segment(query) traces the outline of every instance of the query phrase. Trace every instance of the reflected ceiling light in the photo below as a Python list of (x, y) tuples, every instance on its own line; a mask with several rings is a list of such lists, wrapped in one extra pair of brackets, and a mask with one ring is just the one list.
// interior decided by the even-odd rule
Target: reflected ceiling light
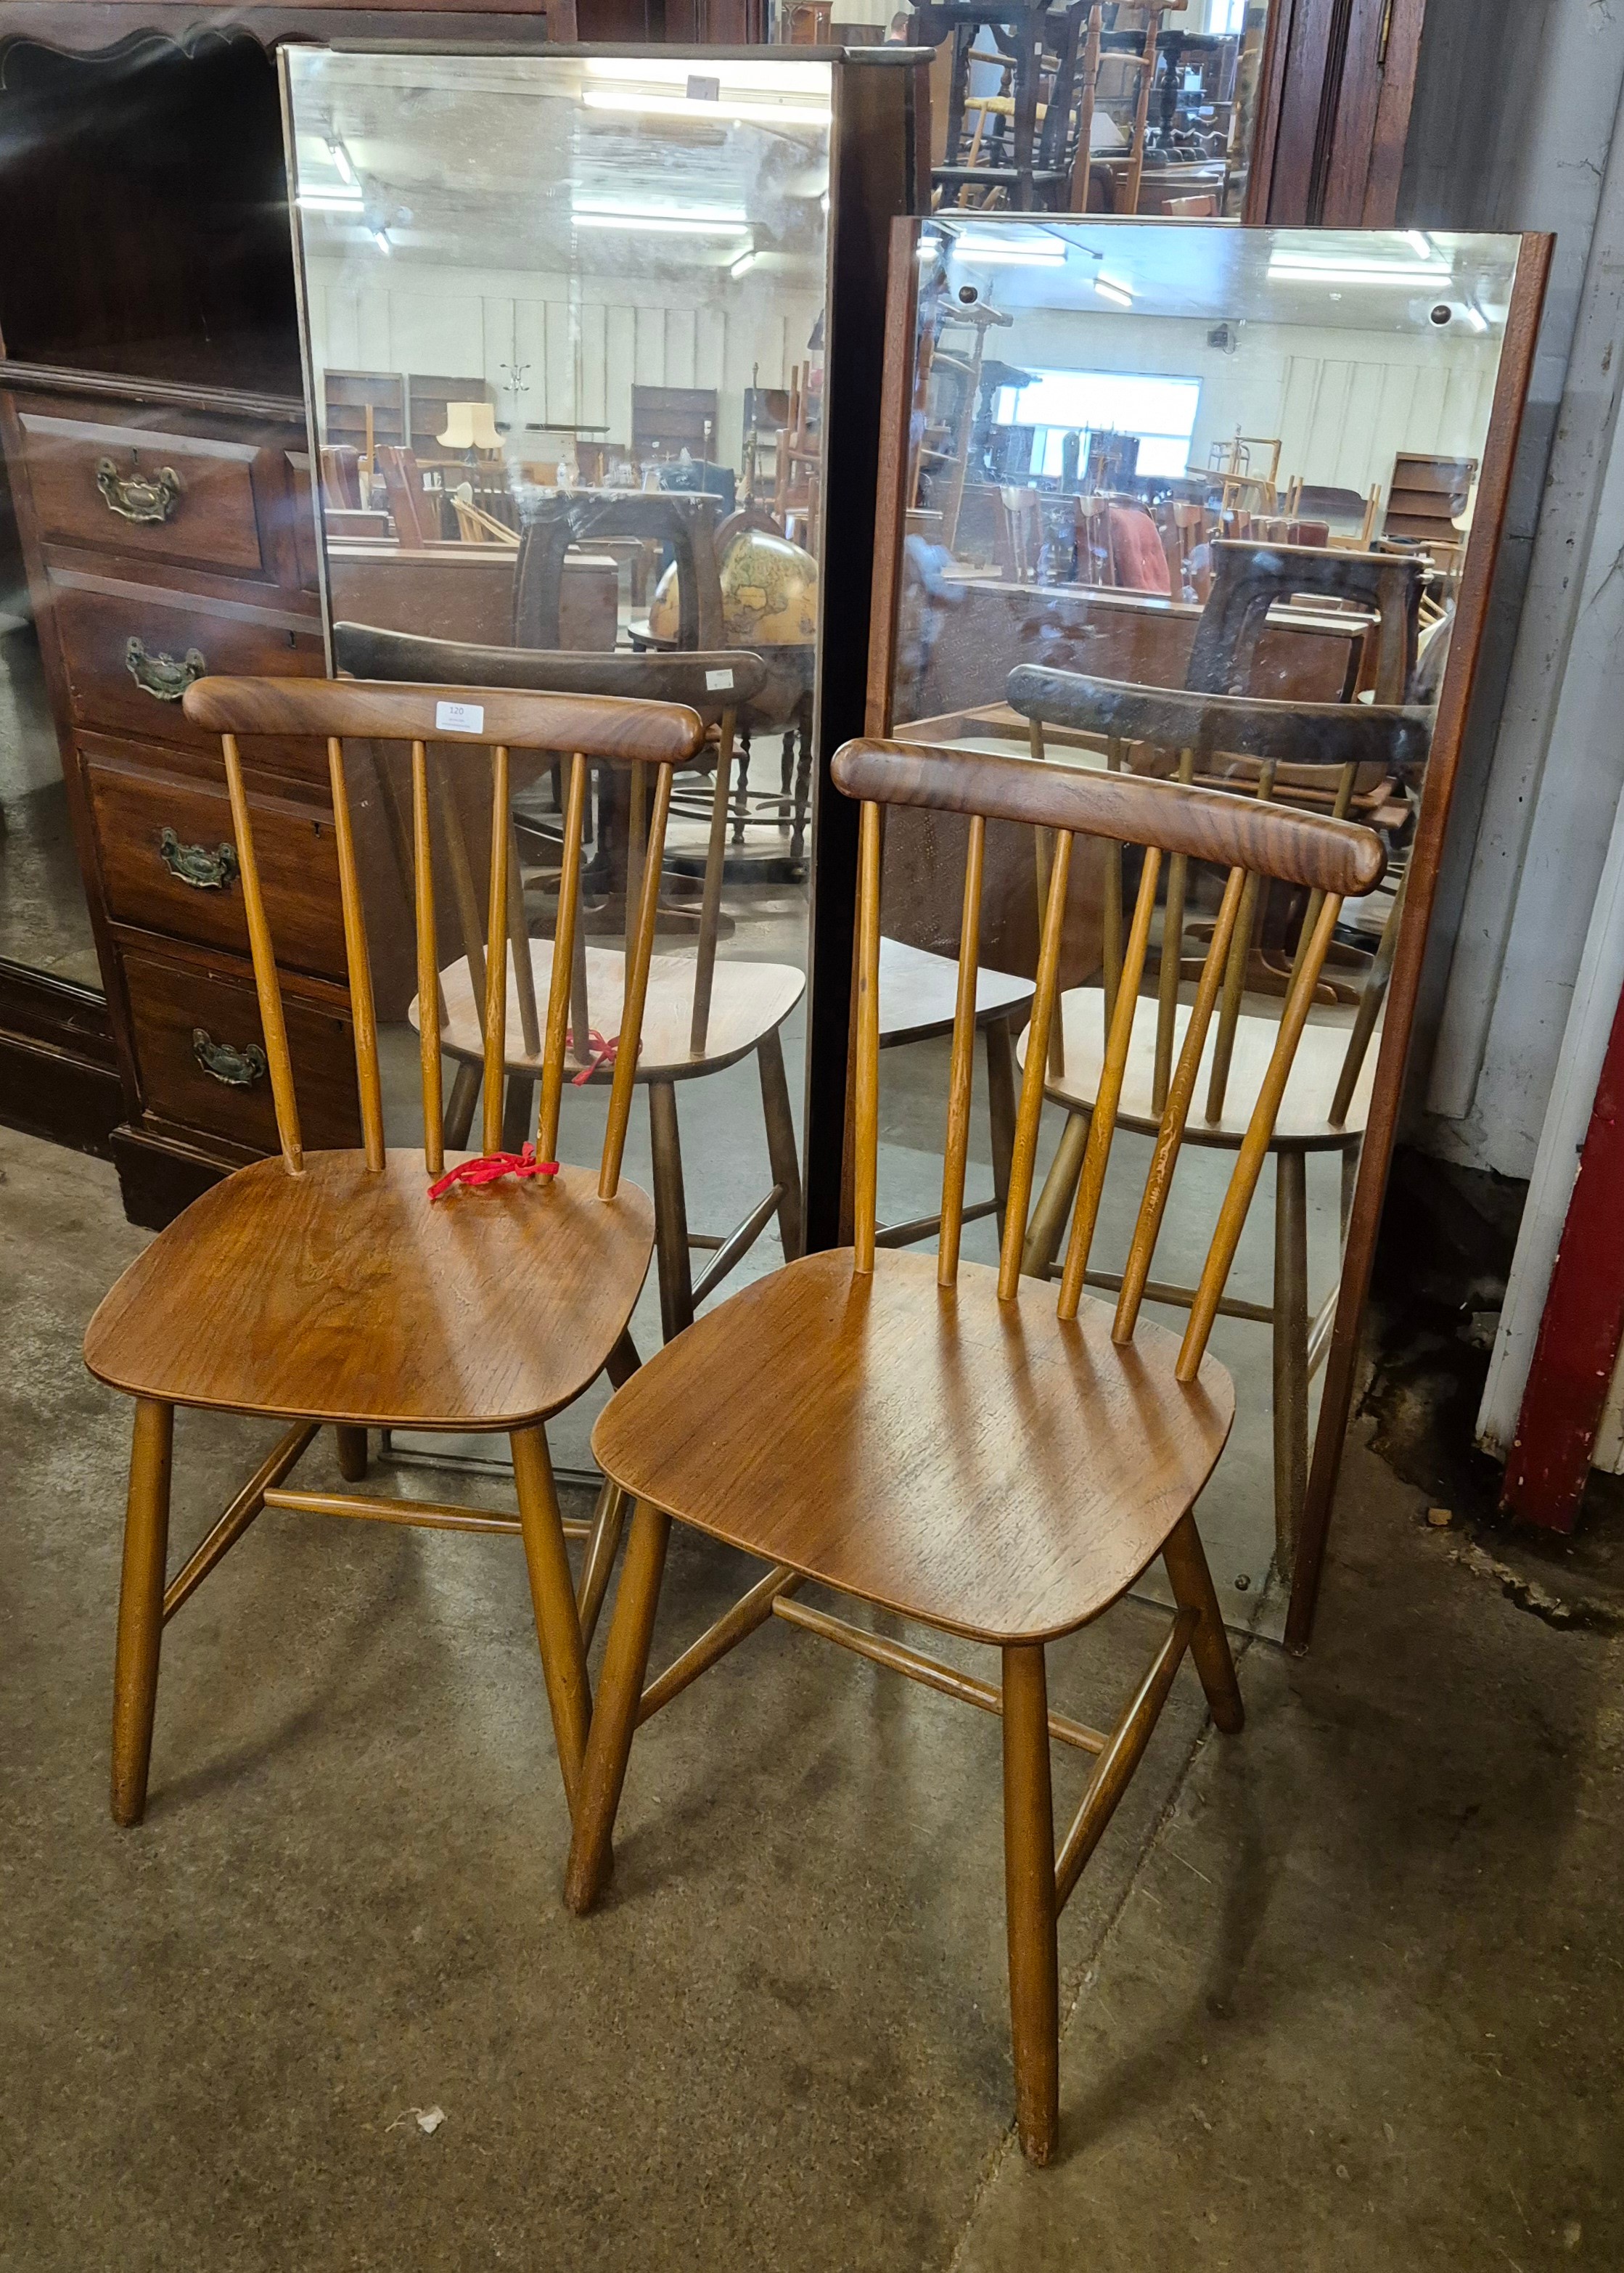
[(1120, 306), (1131, 308), (1134, 304), (1134, 292), (1125, 284), (1101, 273), (1094, 280), (1094, 289), (1096, 294)]
[(656, 211), (647, 208), (593, 205), (574, 206), (570, 218), (576, 228), (617, 230), (640, 234), (737, 235), (750, 229), (748, 218), (742, 211), (701, 208)]
[(628, 114), (783, 125), (829, 126), (831, 116), (829, 104), (788, 101), (699, 100), (679, 94), (617, 92), (587, 88), (581, 94), (583, 107), (595, 110)]
[(1418, 230), (1405, 231), (1406, 241), (1422, 259), (1430, 262), (1436, 258), (1435, 250), (1430, 239), (1424, 232)]
[(372, 239), (378, 251), (386, 255), (393, 253), (393, 246), (387, 230), (381, 227), (371, 231)]
[(742, 278), (756, 262), (760, 256), (753, 246), (741, 253), (730, 263), (729, 271), (730, 276), (736, 280)]
[(331, 188), (300, 189), (296, 201), (302, 209), (345, 213), (359, 214), (363, 204), (363, 192), (358, 185), (352, 189)]
[(974, 264), (1063, 265), (1066, 257), (1066, 245), (1055, 239), (993, 236), (979, 237), (969, 235), (958, 235), (951, 241), (954, 256)]
[[(797, 94), (805, 100), (823, 99), (826, 110), (830, 81), (828, 65), (705, 57), (701, 74), (715, 80), (721, 89), (737, 89), (751, 94)], [(591, 79), (685, 89), (696, 74), (695, 62), (684, 58), (666, 60), (647, 56), (635, 57), (599, 56), (586, 59), (586, 76)]]
[(332, 161), (343, 183), (353, 187), (357, 184), (357, 175), (346, 146), (341, 139), (334, 139), (329, 140), (327, 146)]
[(1449, 265), (1433, 255), (1424, 260), (1378, 260), (1366, 252), (1340, 257), (1328, 251), (1277, 250), (1271, 254), (1268, 274), (1271, 280), (1351, 284), (1382, 284), (1411, 287), (1447, 281), (1453, 276)]

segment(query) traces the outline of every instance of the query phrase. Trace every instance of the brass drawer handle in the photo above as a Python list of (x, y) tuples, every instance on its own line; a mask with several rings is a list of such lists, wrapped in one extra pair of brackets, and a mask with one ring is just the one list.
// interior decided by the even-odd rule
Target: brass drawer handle
[(95, 475), (96, 486), (109, 510), (123, 519), (139, 524), (162, 524), (172, 519), (182, 495), (180, 478), (172, 468), (163, 467), (149, 476), (134, 470), (122, 476), (114, 459), (107, 455), (98, 461)]
[(266, 1075), (267, 1066), (266, 1054), (258, 1045), (251, 1044), (243, 1051), (228, 1043), (216, 1042), (203, 1027), (193, 1028), (191, 1040), (194, 1058), (204, 1071), (222, 1084), (240, 1089), (251, 1088)]
[(213, 851), (201, 845), (182, 844), (174, 829), (165, 826), (159, 837), (159, 857), (168, 872), (179, 881), (197, 889), (225, 889), (239, 874), (237, 856), (232, 844), (225, 842)]
[(182, 660), (162, 652), (149, 652), (139, 636), (131, 636), (125, 646), (125, 665), (140, 690), (160, 701), (179, 701), (193, 682), (207, 674), (206, 657), (196, 648), (189, 649)]

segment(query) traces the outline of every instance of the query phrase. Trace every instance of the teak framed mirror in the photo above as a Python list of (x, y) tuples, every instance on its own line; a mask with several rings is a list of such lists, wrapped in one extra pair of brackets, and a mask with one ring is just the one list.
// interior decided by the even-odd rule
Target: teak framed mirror
[[(815, 1174), (803, 1200), (800, 1157), (839, 1159), (842, 1055), (830, 1080), (813, 1061), (825, 906), (849, 908), (856, 821), (847, 800), (819, 795), (830, 755), (863, 724), (889, 221), (924, 203), (925, 56), (908, 49), (543, 48), (472, 50), (438, 42), (288, 47), (281, 60), (319, 540), (318, 573), (331, 667), (363, 677), (689, 701), (708, 725), (707, 749), (677, 780), (659, 871), (659, 918), (628, 1173), (657, 1193), (658, 1267), (634, 1324), (640, 1348), (679, 1331), (709, 1294), (799, 1252), (822, 1203)], [(582, 1018), (594, 1045), (565, 1092), (565, 1145), (596, 1141), (649, 822), (641, 779), (599, 768), (587, 802)], [(517, 784), (505, 1121), (516, 1140), (533, 1114), (535, 1003), (545, 1001), (567, 765), (535, 764)], [(456, 1123), (478, 1086), (480, 961), (490, 944), (448, 909), (438, 941)], [(404, 783), (382, 767), (370, 804), (373, 962), (383, 963), (410, 868)], [(476, 909), (483, 860), (478, 821), (442, 799), (449, 875), (468, 869)], [(410, 1056), (415, 993), (378, 971), (387, 1046)], [(586, 1467), (592, 1399), (563, 1429), (565, 1464)], [(836, 920), (832, 984), (844, 996), (846, 935)]]
[[(1345, 906), (1286, 1105), (1214, 1346), (1236, 1377), (1240, 1418), (1201, 1512), (1226, 1619), (1306, 1647), (1312, 1627), (1425, 951), (1549, 264), (1550, 238), (1237, 228), (1224, 223), (959, 214), (894, 225), (889, 286), (879, 515), (867, 731), (1061, 764), (1162, 771), (1367, 821), (1386, 837), (1389, 870), (1375, 893)], [(1041, 1167), (1051, 1163), (1024, 1267), (1048, 1271), (1069, 1210), (1120, 952), (1122, 859), (1095, 847), (1070, 877), (1064, 1032), (1051, 1052)], [(1228, 1175), (1231, 1121), (1255, 1086), (1313, 904), (1280, 889), (1261, 895), (1231, 971), (1179, 1177)], [(1213, 881), (1194, 866), (1163, 893), (1157, 950), (1138, 994), (1128, 1091), (1141, 1078), (1147, 1145), (1213, 911)], [(952, 961), (957, 933), (939, 886), (960, 850), (940, 817), (894, 814), (887, 830), (882, 926), (895, 952)], [(985, 1023), (1023, 1028), (1046, 851), (1011, 826), (987, 843), (983, 955), (1010, 979)], [(881, 1219), (923, 1216), (936, 1166), (925, 1122), (910, 1144), (904, 1107), (881, 1148)], [(1009, 1075), (990, 1042), (985, 1150), (996, 1189)], [(1181, 1275), (1171, 1214), (1154, 1274), (1175, 1317)], [(1108, 1187), (1091, 1283), (1111, 1287), (1111, 1223)]]

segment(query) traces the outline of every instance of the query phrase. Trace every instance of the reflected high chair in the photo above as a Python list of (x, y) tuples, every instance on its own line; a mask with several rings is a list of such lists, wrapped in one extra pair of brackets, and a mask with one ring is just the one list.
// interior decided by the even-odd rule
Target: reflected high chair
[[(1361, 775), (1394, 776), (1426, 764), (1433, 714), (1422, 707), (1294, 703), (1132, 686), (1024, 665), (1010, 675), (1006, 699), (1030, 722), (1035, 756), (1045, 756), (1045, 727), (1102, 739), (1112, 776), (1133, 750), (1137, 764), (1158, 761), (1210, 777), (1232, 762), (1257, 769), (1256, 781), (1237, 781), (1238, 796), (1267, 803), (1282, 767), (1321, 771), (1340, 818)], [(1370, 1049), (1386, 993), (1403, 902), (1400, 884), (1350, 1023), (1309, 1023), (1301, 1036), (1266, 1146), (1275, 1161), (1272, 1302), (1224, 1298), (1223, 1312), (1271, 1329), (1275, 1523), (1277, 1567), (1289, 1571), (1306, 1483), (1310, 1388), (1334, 1324), (1335, 1291), (1316, 1317), (1309, 1309), (1306, 1157), (1319, 1152), (1340, 1157), (1344, 1217), (1368, 1115), (1375, 1062)], [(1057, 1257), (1087, 1149), (1123, 971), (1121, 851), (1107, 849), (1103, 982), (1065, 990), (1047, 1054), (1045, 1095), (1069, 1113), (1028, 1234), (1023, 1268), (1039, 1277), (1059, 1275)], [(1263, 911), (1262, 879), (1249, 881), (1225, 967), (1221, 1005), (1200, 1062), (1201, 1099), (1185, 1127), (1186, 1144), (1233, 1152), (1246, 1144), (1273, 1057), (1283, 1011), (1249, 991), (1257, 974), (1252, 949)], [(1191, 1024), (1194, 971), (1185, 958), (1189, 861), (1176, 856), (1167, 866), (1158, 966), (1142, 994), (1135, 982), (1132, 1034), (1115, 1114), (1119, 1124), (1149, 1134), (1156, 1129), (1169, 1095), (1174, 1056)], [(1311, 891), (1303, 910), (1294, 964), (1270, 984), (1288, 989), (1302, 971), (1324, 895)], [(1195, 1290), (1159, 1281), (1150, 1299), (1187, 1307)], [(1118, 1273), (1091, 1270), (1088, 1283), (1108, 1291), (1121, 1284)], [(1016, 1046), (1023, 1065), (1030, 1049), (1030, 1028)]]
[[(281, 1155), (243, 1167), (194, 1201), (123, 1274), (90, 1321), (84, 1354), (93, 1374), (137, 1399), (117, 1628), (111, 1807), (120, 1824), (138, 1822), (146, 1804), (162, 1628), (266, 1507), (522, 1536), (546, 1685), (566, 1796), (574, 1808), (590, 1707), (581, 1623), (565, 1548), (566, 1534), (553, 1482), (544, 1425), (606, 1369), (618, 1381), (637, 1363), (626, 1328), (654, 1249), (653, 1206), (620, 1173), (653, 942), (658, 858), (675, 768), (692, 760), (704, 731), (692, 710), (648, 702), (556, 698), (476, 686), (448, 690), (472, 731), (444, 724), (446, 690), (285, 678), (199, 680), (184, 696), (188, 720), (221, 735)], [(326, 737), (363, 1139), (362, 1151), (305, 1151), (273, 943), (266, 917), (237, 739), (259, 734)], [(625, 1017), (600, 1161), (593, 1172), (556, 1161), (573, 942), (579, 932), (581, 819), (588, 758), (655, 769), (651, 851), (630, 956)], [(386, 1148), (375, 1012), (344, 755), (345, 736), (410, 744), (417, 967), (423, 1005), (421, 1147)], [(426, 741), (431, 737), (487, 772), (491, 786), (484, 1117), (480, 1155), (460, 1157), (443, 1144), (437, 920)], [(572, 752), (554, 979), (548, 1000), (537, 1136), (522, 1156), (501, 1152), (510, 748)], [(351, 1441), (371, 1428), (506, 1433), (512, 1446), (519, 1516), (377, 1496), (286, 1489), (285, 1479), (322, 1426)], [(281, 1418), (288, 1431), (166, 1586), (170, 1466), (176, 1406)], [(614, 1549), (607, 1494), (594, 1527), (580, 1597), (588, 1632)]]
[[(1343, 894), (1368, 891), (1383, 873), (1383, 848), (1371, 830), (1176, 784), (893, 743), (857, 742), (834, 758), (835, 784), (861, 804), (852, 1248), (812, 1255), (742, 1290), (651, 1359), (613, 1398), (594, 1430), (599, 1463), (637, 1503), (596, 1699), (565, 1886), (572, 1908), (589, 1910), (609, 1877), (612, 1834), (634, 1729), (773, 1616), (1002, 1718), (1006, 1886), (1017, 2120), (1027, 2155), (1049, 2160), (1058, 2134), (1058, 1916), (1126, 1789), (1188, 1648), (1220, 1728), (1239, 1730), (1242, 1701), (1192, 1509), (1222, 1452), (1234, 1414), (1231, 1380), (1205, 1350)], [(999, 1267), (960, 1262), (985, 822), (991, 817), (1049, 829), (1054, 839), (1032, 1031), (1044, 1042), (1055, 1011), (1066, 893), (1074, 835), (1147, 847), (1059, 1303), (1021, 1270), (1044, 1088), (1044, 1046), (1029, 1057), (1022, 1085)], [(876, 1239), (881, 807), (893, 804), (970, 814), (954, 1031), (937, 1258), (879, 1248)], [(1321, 896), (1181, 1340), (1138, 1317), (1198, 1070), (1251, 877), (1281, 877)], [(1083, 1293), (1095, 1219), (1109, 1159), (1161, 866), (1165, 857), (1222, 863), (1228, 881), (1163, 1115), (1124, 1283), (1113, 1312)], [(1050, 1710), (1044, 1648), (1110, 1608), (1159, 1555), (1179, 1605), (1143, 1679), (1107, 1732)], [(749, 1593), (650, 1683), (645, 1677), (672, 1519), (739, 1548), (767, 1566)], [(797, 1597), (809, 1583), (1000, 1651), (999, 1686)], [(1052, 1739), (1082, 1749), (1096, 1761), (1080, 1810), (1055, 1855), (1049, 1750)]]
[[(662, 1329), (667, 1339), (692, 1320), (695, 1308), (738, 1264), (775, 1216), (786, 1260), (803, 1247), (801, 1177), (780, 1030), (805, 995), (805, 976), (795, 964), (717, 955), (736, 717), (762, 686), (767, 668), (752, 651), (724, 649), (643, 656), (474, 646), (341, 622), (333, 628), (338, 664), (359, 675), (436, 684), (475, 683), (580, 696), (597, 695), (685, 703), (707, 723), (707, 740), (696, 761), (712, 767), (714, 788), (693, 953), (652, 956), (633, 1081), (647, 1091)], [(676, 1097), (678, 1084), (722, 1071), (753, 1054), (757, 1062), (771, 1186), (727, 1234), (690, 1233)], [(572, 1084), (602, 1086), (610, 1081), (622, 1026), (626, 974), (644, 856), (647, 785), (640, 764), (630, 769), (624, 944), (587, 943), (583, 925), (576, 927), (569, 1053)], [(543, 1049), (538, 1008), (551, 985), (552, 942), (528, 936), (514, 856), (512, 865), (505, 1119), (511, 1136), (530, 1114)], [(470, 884), (457, 896), (465, 951), (442, 969), (441, 1049), (461, 1065), (446, 1116), (453, 1141), (468, 1126), (485, 1057), (484, 979)], [(454, 879), (473, 871), (453, 797), (438, 800)], [(713, 1252), (696, 1284), (692, 1251)]]

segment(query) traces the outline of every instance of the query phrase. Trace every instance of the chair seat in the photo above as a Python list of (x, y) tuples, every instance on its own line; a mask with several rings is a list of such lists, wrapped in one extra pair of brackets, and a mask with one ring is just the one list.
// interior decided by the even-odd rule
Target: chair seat
[[(692, 956), (655, 955), (651, 959), (637, 1079), (673, 1082), (718, 1070), (742, 1058), (782, 1023), (805, 993), (805, 976), (795, 967), (730, 957), (716, 960), (705, 1048), (696, 1054), (689, 1049), (697, 963)], [(442, 971), (442, 1045), (446, 1054), (473, 1061), (483, 1058), (480, 1011), (466, 961), (459, 961)], [(587, 995), (592, 1027), (609, 1039), (619, 1032), (625, 996), (625, 959), (623, 950), (588, 945), (586, 950)], [(509, 958), (505, 1066), (511, 1070), (541, 1074), (543, 1051), (524, 1047), (516, 974)], [(543, 1040), (552, 967), (552, 942), (537, 938), (529, 941), (537, 1016)], [(415, 998), (408, 1014), (414, 1027), (419, 1024), (419, 1004)], [(613, 1069), (606, 1064), (593, 1078), (607, 1084)]]
[[(955, 1013), (959, 969), (958, 960), (920, 949), (882, 934), (879, 944), (879, 1009), (881, 1047), (918, 1040), (951, 1031)], [(1032, 980), (981, 966), (977, 972), (977, 1024), (981, 1028), (997, 1017), (1012, 1017), (1029, 1011), (1036, 988)]]
[[(1311, 1022), (1305, 1027), (1285, 1089), (1272, 1141), (1273, 1148), (1339, 1149), (1361, 1137), (1366, 1123), (1378, 1053), (1372, 1040), (1344, 1122), (1333, 1125), (1327, 1117), (1348, 1048), (1350, 1026)], [(1236, 1148), (1246, 1133), (1278, 1034), (1278, 1017), (1244, 1012), (1239, 1017), (1223, 1114), (1216, 1122), (1206, 1119), (1207, 1084), (1216, 1042), (1218, 1016), (1216, 1010), (1209, 1031), (1185, 1135), (1186, 1143)], [(1103, 989), (1086, 987), (1066, 991), (1061, 997), (1065, 1062), (1063, 1073), (1051, 1073), (1045, 1086), (1049, 1097), (1074, 1109), (1091, 1110), (1097, 1091), (1104, 1055), (1104, 1021)], [(1154, 1131), (1160, 1119), (1152, 1107), (1157, 1002), (1143, 994), (1137, 1001), (1119, 1117), (1119, 1124)], [(1176, 1009), (1173, 1064), (1177, 1062), (1193, 1006), (1181, 1002)], [(1029, 1027), (1016, 1043), (1017, 1058), (1023, 1067)]]
[(1209, 1356), (1188, 1387), (1175, 1381), (1176, 1338), (1144, 1322), (1128, 1348), (1111, 1344), (1110, 1309), (1086, 1300), (1074, 1324), (1059, 1324), (1051, 1286), (1023, 1279), (1016, 1302), (999, 1303), (992, 1269), (962, 1263), (956, 1289), (938, 1289), (935, 1257), (880, 1249), (872, 1279), (854, 1276), (850, 1250), (819, 1252), (749, 1286), (655, 1354), (612, 1399), (594, 1429), (594, 1450), (606, 1474), (681, 1520), (756, 1556), (898, 1612), (987, 1642), (1045, 1639), (1070, 1631), (1107, 1607), (1157, 1553), (1216, 1465), (1233, 1418), (1233, 1390), (1226, 1370)]
[(460, 1187), (431, 1204), (420, 1150), (389, 1151), (384, 1172), (371, 1175), (356, 1152), (307, 1153), (303, 1174), (289, 1176), (279, 1157), (251, 1165), (203, 1195), (153, 1241), (103, 1300), (87, 1330), (84, 1354), (93, 1374), (125, 1392), (171, 1403), (370, 1425), (475, 1430), (514, 1428), (564, 1407), (596, 1377), (626, 1324), (647, 1273), (655, 1236), (652, 1201), (624, 1181), (614, 1202), (598, 1199), (595, 1173), (565, 1166), (556, 1179), (505, 1180), (480, 1189)]

